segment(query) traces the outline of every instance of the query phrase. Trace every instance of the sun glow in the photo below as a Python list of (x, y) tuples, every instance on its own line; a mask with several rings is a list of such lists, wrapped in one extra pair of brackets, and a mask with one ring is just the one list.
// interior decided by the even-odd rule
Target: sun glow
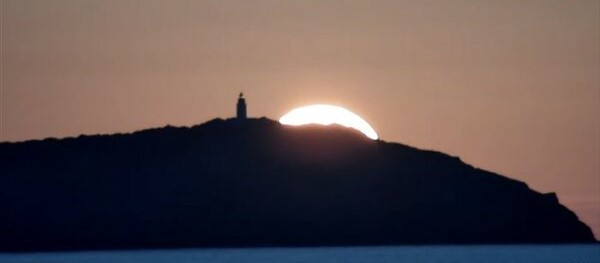
[(374, 129), (362, 118), (356, 114), (342, 107), (338, 106), (321, 104), (311, 105), (297, 108), (289, 112), (280, 118), (279, 123), (286, 125), (294, 125), (294, 126), (310, 124), (318, 124), (323, 125), (338, 124), (346, 127), (353, 128), (363, 133), (364, 135), (373, 140), (377, 140), (378, 136)]

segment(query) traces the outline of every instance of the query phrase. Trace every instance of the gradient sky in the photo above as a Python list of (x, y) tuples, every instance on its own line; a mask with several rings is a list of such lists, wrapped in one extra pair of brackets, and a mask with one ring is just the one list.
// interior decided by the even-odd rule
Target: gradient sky
[(397, 0), (341, 1), (221, 0), (209, 1), (97, 0), (0, 0), (1, 24), (0, 141), (15, 141), (86, 134), (125, 132), (166, 125), (186, 126), (202, 123), (213, 118), (234, 116), (238, 91), (246, 92), (249, 115), (276, 119), (294, 107), (315, 103), (330, 103), (345, 106), (365, 118), (377, 131), (383, 140), (403, 143), (422, 148), (439, 150), (459, 157), (472, 165), (524, 181), (533, 189), (543, 192), (557, 192), (561, 202), (573, 210), (600, 235), (600, 0), (401, 1)]

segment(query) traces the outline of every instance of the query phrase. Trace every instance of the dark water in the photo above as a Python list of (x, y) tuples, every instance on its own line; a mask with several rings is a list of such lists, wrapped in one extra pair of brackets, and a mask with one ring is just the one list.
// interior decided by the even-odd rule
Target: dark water
[(19, 262), (52, 263), (62, 263), (135, 262), (153, 263), (166, 262), (250, 262), (374, 262), (496, 262), (500, 263), (539, 262), (549, 263), (558, 262), (570, 262), (577, 263), (600, 262), (600, 245), (515, 245), (513, 246), (400, 246), (378, 247), (340, 247), (318, 248), (269, 248), (247, 249), (185, 249), (163, 250), (109, 251), (44, 253), (0, 254), (0, 262), (5, 263)]

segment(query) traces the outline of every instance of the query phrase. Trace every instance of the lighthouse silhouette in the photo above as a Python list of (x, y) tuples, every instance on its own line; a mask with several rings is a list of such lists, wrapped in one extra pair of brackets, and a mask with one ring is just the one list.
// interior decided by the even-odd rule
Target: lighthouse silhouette
[(237, 119), (240, 120), (245, 120), (247, 119), (247, 115), (246, 104), (243, 92), (242, 91), (239, 95), (238, 101), (237, 104)]

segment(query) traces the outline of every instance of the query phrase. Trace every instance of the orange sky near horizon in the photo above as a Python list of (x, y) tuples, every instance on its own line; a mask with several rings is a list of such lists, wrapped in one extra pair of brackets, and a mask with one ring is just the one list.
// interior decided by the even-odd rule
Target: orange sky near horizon
[(206, 1), (112, 0), (0, 0), (0, 141), (15, 141), (86, 134), (126, 132), (167, 125), (185, 126), (199, 124), (214, 118), (234, 116), (238, 92), (245, 91), (250, 116), (277, 119), (290, 110), (301, 105), (323, 103), (343, 106), (360, 115), (374, 127), (381, 139), (444, 152), (460, 157), (466, 163), (526, 182), (531, 188), (543, 192), (557, 192), (561, 202), (570, 208), (600, 236), (600, 48), (600, 0), (563, 0), (499, 1), (474, 0), (432, 1), (349, 0), (345, 1), (212, 0)]

